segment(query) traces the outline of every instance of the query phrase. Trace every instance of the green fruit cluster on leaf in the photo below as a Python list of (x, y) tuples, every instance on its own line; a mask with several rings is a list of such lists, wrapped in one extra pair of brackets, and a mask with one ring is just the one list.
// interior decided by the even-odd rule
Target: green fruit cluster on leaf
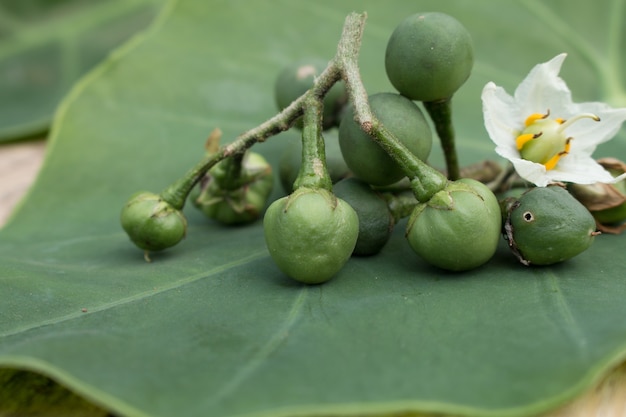
[[(336, 275), (351, 255), (375, 255), (386, 245), (397, 220), (411, 212), (406, 231), (409, 245), (425, 262), (445, 270), (466, 271), (483, 265), (494, 256), (503, 228), (510, 246), (523, 263), (540, 265), (563, 261), (579, 253), (592, 243), (595, 230), (581, 212), (579, 239), (556, 256), (550, 238), (544, 238), (536, 245), (529, 243), (529, 221), (515, 211), (538, 194), (525, 193), (517, 200), (510, 196), (503, 208), (488, 186), (473, 179), (450, 180), (426, 163), (432, 148), (431, 124), (414, 101), (422, 101), (442, 143), (450, 179), (459, 178), (449, 102), (452, 96), (469, 77), (473, 63), (472, 41), (466, 29), (454, 17), (441, 13), (420, 13), (409, 16), (396, 27), (388, 41), (385, 56), (385, 68), (388, 78), (399, 93), (384, 92), (367, 96), (358, 75), (347, 72), (350, 66), (336, 56), (332, 61), (306, 60), (291, 63), (280, 72), (274, 86), (275, 102), (281, 113), (249, 132), (250, 138), (239, 137), (222, 152), (216, 146), (208, 155), (222, 158), (203, 176), (190, 201), (209, 217), (226, 224), (249, 223), (260, 216), (272, 189), (269, 164), (260, 155), (247, 152), (250, 146), (292, 126), (302, 129), (302, 141), (284, 145), (279, 163), (280, 182), (287, 196), (273, 202), (266, 211), (263, 223), (266, 243), (273, 261), (286, 275), (300, 282), (312, 284), (324, 282)], [(186, 225), (180, 211), (171, 209), (158, 195), (130, 202), (122, 213), (122, 225), (136, 245), (147, 250), (160, 250), (173, 245), (184, 236)], [(410, 190), (415, 198), (410, 204), (392, 207), (398, 196), (383, 199), (375, 188), (392, 188), (405, 180), (405, 191)], [(230, 157), (246, 154), (255, 161), (251, 172), (239, 159)], [(550, 226), (538, 221), (539, 229), (561, 227), (550, 219)], [(157, 215), (144, 215), (150, 204), (156, 206)], [(349, 82), (351, 103), (347, 108), (348, 92), (342, 80)], [(268, 172), (253, 171), (260, 166), (269, 168)]]

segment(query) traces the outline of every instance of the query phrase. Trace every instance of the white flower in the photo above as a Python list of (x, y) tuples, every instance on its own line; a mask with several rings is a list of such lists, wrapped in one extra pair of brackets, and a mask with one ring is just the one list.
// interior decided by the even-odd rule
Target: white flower
[(573, 103), (570, 91), (558, 74), (566, 55), (562, 53), (549, 61), (535, 66), (517, 88), (513, 97), (490, 81), (483, 89), (482, 96), (485, 126), (492, 140), (496, 145), (496, 152), (511, 162), (520, 176), (540, 187), (556, 182), (587, 184), (598, 182), (613, 183), (626, 178), (626, 174), (615, 178), (591, 157), (598, 145), (612, 138), (626, 119), (626, 108), (614, 109), (602, 102)]

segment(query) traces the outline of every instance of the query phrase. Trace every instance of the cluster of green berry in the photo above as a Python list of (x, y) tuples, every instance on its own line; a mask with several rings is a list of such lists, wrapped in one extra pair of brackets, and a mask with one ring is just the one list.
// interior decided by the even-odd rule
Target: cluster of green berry
[[(367, 256), (376, 254), (385, 246), (398, 219), (408, 217), (406, 236), (412, 249), (427, 262), (445, 270), (464, 271), (483, 265), (493, 257), (502, 234), (522, 264), (550, 264), (570, 258), (588, 248), (595, 235), (595, 221), (588, 211), (562, 187), (533, 188), (518, 196), (499, 199), (483, 182), (459, 176), (450, 111), (451, 98), (470, 76), (473, 63), (472, 39), (466, 29), (453, 17), (440, 13), (422, 13), (407, 17), (393, 32), (387, 44), (384, 69), (396, 91), (360, 96), (361, 86), (340, 53), (331, 63), (312, 61), (294, 63), (280, 73), (275, 86), (275, 100), (281, 115), (234, 145), (219, 147), (219, 134), (211, 135), (207, 147), (207, 158), (187, 176), (160, 194), (140, 193), (132, 197), (121, 212), (122, 226), (134, 243), (146, 252), (158, 251), (176, 244), (186, 234), (186, 221), (181, 211), (188, 194), (193, 204), (210, 217), (226, 224), (249, 223), (261, 217), (273, 185), (272, 169), (264, 158), (248, 149), (253, 144), (290, 127), (301, 130), (302, 142), (287, 145), (279, 162), (280, 181), (287, 195), (271, 203), (264, 214), (263, 225), (268, 251), (276, 264), (287, 276), (304, 283), (322, 283), (334, 277), (352, 255)], [(434, 137), (429, 123), (417, 102), (421, 102), (438, 134), (446, 157), (447, 177), (427, 164)]]

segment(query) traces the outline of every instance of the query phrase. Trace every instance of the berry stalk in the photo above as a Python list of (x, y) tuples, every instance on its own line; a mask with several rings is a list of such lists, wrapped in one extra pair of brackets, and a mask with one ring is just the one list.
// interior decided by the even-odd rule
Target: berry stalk
[(453, 181), (460, 178), (460, 171), (455, 142), (455, 134), (452, 122), (451, 98), (442, 100), (423, 102), (425, 108), (429, 114), (433, 122), (441, 143), (444, 154), (447, 170), (447, 175), (449, 180)]
[(321, 188), (332, 192), (332, 181), (327, 168), (326, 161), (324, 140), (322, 134), (322, 116), (323, 104), (320, 98), (313, 95), (308, 95), (304, 105), (304, 115), (302, 135), (302, 164), (297, 178), (294, 185), (295, 189), (303, 187), (318, 189)]

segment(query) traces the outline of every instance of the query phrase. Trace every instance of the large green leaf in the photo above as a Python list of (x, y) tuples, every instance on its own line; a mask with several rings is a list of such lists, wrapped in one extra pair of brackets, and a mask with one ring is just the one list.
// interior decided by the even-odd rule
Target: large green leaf
[(48, 128), (56, 106), (77, 79), (99, 62), (113, 49), (150, 22), (162, 0), (111, 0), (99, 1), (73, 0), (0, 0), (0, 142), (43, 132)]
[[(185, 242), (146, 263), (118, 226), (119, 209), (130, 194), (140, 189), (161, 190), (201, 157), (205, 136), (216, 126), (230, 139), (273, 115), (272, 82), (284, 63), (306, 56), (332, 57), (346, 13), (363, 9), (369, 13), (360, 60), (366, 86), (371, 93), (390, 89), (382, 64), (387, 36), (404, 16), (420, 10), (440, 10), (454, 15), (466, 25), (475, 38), (477, 65), (471, 78), (455, 99), (455, 117), (462, 163), (497, 157), (482, 125), (480, 90), (489, 79), (512, 90), (532, 66), (568, 51), (563, 74), (578, 101), (609, 99), (614, 103), (625, 100), (618, 70), (626, 65), (620, 46), (626, 9), (623, 1), (606, 2), (607, 7), (562, 1), (497, 2), (489, 1), (409, 2), (337, 1), (189, 1), (172, 2), (149, 34), (127, 46), (76, 87), (58, 114), (46, 163), (28, 200), (0, 235), (0, 364), (6, 368), (32, 370), (50, 376), (92, 401), (125, 416), (256, 416), (384, 415), (429, 411), (477, 415), (530, 415), (556, 407), (588, 387), (626, 354), (626, 309), (621, 258), (626, 246), (623, 236), (601, 236), (590, 250), (563, 264), (542, 268), (523, 268), (503, 247), (489, 265), (464, 274), (449, 274), (428, 266), (412, 253), (399, 226), (387, 247), (377, 257), (352, 259), (336, 278), (321, 286), (298, 285), (281, 274), (266, 253), (261, 225), (229, 229), (206, 221), (189, 207), (190, 230)], [(254, 148), (275, 163), (284, 144), (298, 136), (288, 132)], [(617, 138), (600, 149), (598, 155), (623, 155), (626, 149), (624, 129)]]

